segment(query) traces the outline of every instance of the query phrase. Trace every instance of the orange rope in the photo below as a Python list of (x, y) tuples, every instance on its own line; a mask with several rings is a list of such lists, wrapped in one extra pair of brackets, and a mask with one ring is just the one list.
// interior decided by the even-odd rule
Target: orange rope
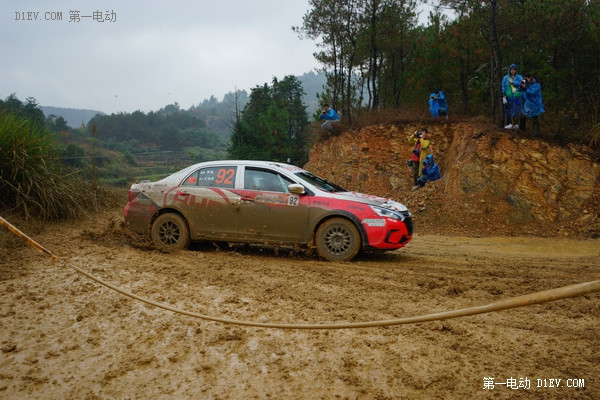
[(27, 244), (37, 250), (50, 256), (53, 262), (57, 261), (58, 257), (40, 245), (6, 220), (0, 216), (0, 225), (7, 227), (7, 229), (20, 238)]

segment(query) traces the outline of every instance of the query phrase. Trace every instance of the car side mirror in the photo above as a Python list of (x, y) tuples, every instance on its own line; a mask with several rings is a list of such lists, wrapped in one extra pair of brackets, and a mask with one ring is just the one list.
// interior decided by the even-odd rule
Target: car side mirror
[(288, 185), (288, 191), (293, 194), (298, 194), (300, 195), (305, 194), (305, 190), (303, 186), (299, 184), (292, 184)]

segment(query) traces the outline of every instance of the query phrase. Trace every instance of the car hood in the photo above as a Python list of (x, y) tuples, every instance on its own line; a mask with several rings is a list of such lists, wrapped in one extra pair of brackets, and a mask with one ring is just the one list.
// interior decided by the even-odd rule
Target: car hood
[(353, 201), (371, 205), (392, 209), (398, 211), (408, 211), (408, 209), (402, 204), (393, 200), (386, 198), (361, 193), (357, 192), (336, 192), (334, 193), (329, 193), (330, 196), (337, 199)]

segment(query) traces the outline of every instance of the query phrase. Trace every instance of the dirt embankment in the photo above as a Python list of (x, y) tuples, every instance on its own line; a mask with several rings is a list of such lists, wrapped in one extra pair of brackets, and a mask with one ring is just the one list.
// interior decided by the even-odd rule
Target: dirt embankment
[(406, 164), (412, 148), (407, 141), (408, 136), (423, 125), (414, 124), (369, 126), (356, 131), (346, 131), (318, 142), (312, 149), (307, 169), (321, 174), (348, 189), (392, 197), (406, 204), (415, 213), (420, 232), (466, 234), (494, 234), (599, 237), (600, 233), (600, 164), (596, 156), (584, 146), (573, 145), (559, 146), (545, 140), (533, 138), (519, 131), (499, 131), (484, 123), (470, 122), (442, 122), (428, 126), (432, 152), (442, 171), (442, 178), (419, 191), (412, 192), (411, 170)]

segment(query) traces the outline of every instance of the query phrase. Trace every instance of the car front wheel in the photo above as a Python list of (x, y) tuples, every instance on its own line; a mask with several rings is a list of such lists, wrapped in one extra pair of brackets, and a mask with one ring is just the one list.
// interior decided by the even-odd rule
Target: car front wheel
[(156, 218), (151, 227), (151, 238), (153, 243), (157, 249), (164, 251), (181, 250), (187, 248), (190, 239), (188, 226), (183, 218), (177, 214), (171, 213), (165, 213)]
[(317, 231), (315, 238), (316, 245), (319, 255), (325, 259), (331, 261), (348, 261), (354, 258), (360, 250), (361, 246), (361, 241), (359, 231), (353, 223), (343, 218), (333, 218), (323, 223)]

